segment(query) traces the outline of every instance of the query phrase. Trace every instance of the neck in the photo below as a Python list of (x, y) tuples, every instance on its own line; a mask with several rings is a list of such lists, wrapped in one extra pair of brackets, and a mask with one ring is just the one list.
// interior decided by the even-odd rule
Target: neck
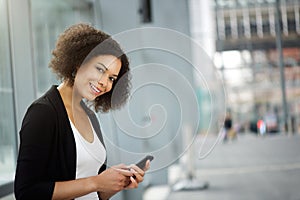
[(73, 87), (68, 84), (65, 82), (63, 82), (63, 83), (59, 85), (58, 89), (61, 95), (65, 105), (70, 107), (71, 109), (74, 105), (76, 109), (79, 105), (80, 108), (80, 105), (81, 97), (77, 95), (75, 91), (73, 91)]

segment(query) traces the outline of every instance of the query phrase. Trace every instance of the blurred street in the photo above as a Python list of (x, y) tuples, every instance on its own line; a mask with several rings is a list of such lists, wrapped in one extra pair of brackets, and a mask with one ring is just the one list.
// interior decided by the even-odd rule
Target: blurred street
[[(23, 144), (19, 133), (24, 125), (24, 115), (34, 101), (46, 93), (51, 86), (60, 84), (71, 77), (75, 80), (76, 72), (92, 58), (112, 54), (104, 41), (97, 41), (96, 33), (72, 35), (64, 40), (59, 39), (68, 28), (79, 23), (88, 24), (108, 34), (119, 44), (125, 55), (120, 55), (122, 66), (113, 85), (105, 87), (107, 102), (99, 101), (99, 108), (107, 107), (109, 112), (96, 112), (105, 145), (108, 167), (123, 163), (127, 164), (134, 163), (144, 155), (150, 154), (155, 157), (143, 181), (138, 188), (118, 192), (111, 200), (300, 200), (300, 0), (194, 0), (182, 1), (166, 0), (162, 1), (146, 0), (127, 1), (119, 0), (110, 1), (98, 0), (27, 0), (0, 0), (0, 187), (0, 200), (14, 200), (14, 185), (19, 153)], [(92, 110), (99, 110), (93, 100), (85, 97), (91, 92), (91, 86), (104, 76), (90, 73), (91, 77), (85, 76), (88, 87), (74, 87), (72, 93), (80, 90), (79, 94)], [(62, 74), (53, 68), (56, 59), (65, 62), (64, 66), (77, 67)], [(73, 104), (64, 102), (69, 119), (74, 119)], [(75, 52), (58, 55), (56, 44), (66, 50)], [(81, 136), (90, 135), (92, 127), (87, 126)], [(68, 167), (80, 170), (79, 160)], [(190, 189), (202, 185), (206, 182), (209, 186), (201, 190)], [(59, 181), (59, 177), (50, 175), (46, 181)], [(125, 68), (124, 57), (129, 59), (130, 71)], [(222, 132), (227, 140), (218, 139), (217, 132)], [(122, 105), (117, 102), (128, 97), (127, 103)], [(41, 146), (32, 139), (32, 148)], [(66, 160), (56, 158), (58, 166)], [(36, 186), (36, 194), (44, 194)], [(95, 157), (103, 156), (104, 149), (100, 146), (102, 152)], [(125, 84), (130, 76), (130, 88)], [(75, 51), (75, 47), (81, 44), (80, 51)], [(49, 165), (45, 171), (50, 172), (53, 168)], [(80, 158), (76, 150), (73, 158)], [(185, 186), (190, 186), (188, 190), (180, 190)], [(81, 35), (87, 37), (83, 40), (78, 39)], [(291, 134), (281, 133), (284, 129)], [(64, 74), (73, 75), (64, 78)], [(76, 64), (67, 63), (75, 60)], [(46, 155), (39, 158), (48, 159)], [(96, 97), (92, 86), (92, 94)], [(43, 113), (47, 118), (49, 113)]]
[[(268, 135), (265, 137), (261, 137), (251, 134), (241, 134), (236, 141), (220, 142), (207, 157), (202, 160), (197, 161), (197, 176), (199, 180), (209, 182), (209, 188), (205, 190), (195, 191), (187, 191), (171, 192), (167, 199), (170, 200), (184, 199), (195, 200), (215, 200), (217, 199), (228, 200), (300, 200), (300, 194), (300, 135), (296, 135), (286, 136), (281, 134), (275, 135)], [(215, 138), (210, 137), (206, 143), (213, 143)], [(201, 139), (195, 144), (196, 148), (201, 143)]]

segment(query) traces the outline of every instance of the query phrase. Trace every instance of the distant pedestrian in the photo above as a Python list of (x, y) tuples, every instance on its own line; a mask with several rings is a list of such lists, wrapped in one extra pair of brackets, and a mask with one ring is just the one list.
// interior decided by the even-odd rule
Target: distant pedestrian
[(259, 132), (259, 134), (263, 136), (266, 132), (266, 125), (264, 121), (260, 119), (261, 120), (258, 120), (257, 124), (257, 128)]
[(231, 131), (232, 127), (232, 119), (230, 113), (227, 113), (224, 121), (224, 136), (223, 141), (225, 142), (227, 141), (229, 136), (229, 132)]

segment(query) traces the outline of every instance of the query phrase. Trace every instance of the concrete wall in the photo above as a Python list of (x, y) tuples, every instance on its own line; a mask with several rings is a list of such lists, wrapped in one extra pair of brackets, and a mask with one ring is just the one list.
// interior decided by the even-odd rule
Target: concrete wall
[(189, 39), (190, 32), (189, 22), (188, 1), (176, 0), (151, 0), (152, 23), (142, 23), (139, 12), (140, 1), (136, 0), (132, 1), (112, 0), (110, 1), (100, 1), (101, 11), (101, 18), (100, 23), (103, 30), (113, 35), (122, 45), (130, 58), (132, 73), (132, 97), (127, 105), (123, 110), (99, 116), (104, 131), (107, 148), (110, 155), (108, 164), (127, 163), (132, 163), (138, 160), (144, 155), (149, 153), (155, 156), (149, 173), (146, 177), (143, 185), (137, 190), (124, 191), (122, 196), (113, 198), (136, 199), (142, 199), (143, 186), (149, 185), (167, 184), (167, 166), (175, 162), (183, 152), (182, 139), (182, 125), (189, 124), (196, 127), (195, 120), (197, 112), (193, 112), (195, 102), (189, 96), (193, 95), (190, 90), (193, 86), (193, 70), (191, 66), (191, 53)]

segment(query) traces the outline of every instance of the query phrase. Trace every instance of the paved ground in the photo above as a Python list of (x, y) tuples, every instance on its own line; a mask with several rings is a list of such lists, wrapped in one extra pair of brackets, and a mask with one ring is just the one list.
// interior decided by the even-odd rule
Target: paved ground
[[(237, 141), (230, 141), (226, 143), (219, 142), (207, 157), (197, 161), (197, 179), (201, 181), (207, 181), (210, 186), (207, 190), (170, 192), (166, 200), (180, 200), (184, 199), (195, 200), (228, 200), (300, 200), (300, 135), (291, 136), (279, 135), (275, 135), (264, 137), (257, 137), (250, 134), (246, 134), (238, 137)], [(214, 138), (210, 137), (202, 148), (200, 156), (208, 152), (214, 142)], [(195, 144), (197, 155), (202, 144), (203, 138), (202, 138)]]
[[(197, 180), (202, 181), (207, 181), (210, 185), (208, 189), (204, 190), (170, 192), (170, 186), (166, 185), (148, 190), (144, 199), (151, 200), (157, 200), (161, 199), (168, 200), (180, 200), (184, 199), (189, 200), (300, 200), (300, 135), (289, 136), (281, 135), (275, 135), (262, 138), (249, 134), (240, 135), (236, 141), (230, 141), (226, 143), (219, 143), (213, 148), (211, 148), (215, 142), (215, 137), (210, 136), (203, 144), (204, 138), (199, 138), (195, 144), (195, 157), (202, 157), (202, 159), (197, 159), (195, 164), (196, 168)], [(14, 199), (12, 195), (2, 199), (9, 200)]]

